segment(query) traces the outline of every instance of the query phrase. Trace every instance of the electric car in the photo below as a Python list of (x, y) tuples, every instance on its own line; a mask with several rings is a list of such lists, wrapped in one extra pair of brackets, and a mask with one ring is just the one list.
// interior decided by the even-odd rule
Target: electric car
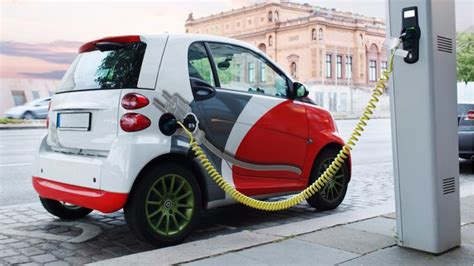
[[(198, 220), (201, 211), (235, 203), (212, 180), (189, 148), (189, 141), (176, 121), (182, 121), (195, 135), (215, 167), (229, 183), (246, 195), (261, 199), (296, 193), (304, 189), (325, 170), (344, 144), (338, 133), (334, 120), (328, 111), (315, 105), (307, 97), (308, 92), (303, 84), (296, 82), (266, 55), (247, 43), (223, 37), (185, 34), (165, 34), (153, 36), (124, 36), (103, 38), (82, 45), (77, 56), (65, 74), (60, 86), (52, 98), (47, 121), (47, 135), (42, 139), (34, 167), (33, 184), (45, 209), (61, 219), (77, 219), (85, 216), (93, 210), (109, 213), (123, 209), (126, 222), (139, 239), (159, 246), (172, 245), (184, 240)], [(320, 193), (307, 200), (309, 204), (319, 210), (335, 209), (344, 199), (350, 178), (350, 158)]]

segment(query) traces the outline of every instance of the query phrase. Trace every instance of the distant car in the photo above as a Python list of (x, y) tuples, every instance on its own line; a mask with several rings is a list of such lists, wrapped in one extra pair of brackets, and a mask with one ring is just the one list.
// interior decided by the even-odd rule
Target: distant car
[(474, 153), (474, 83), (471, 82), (467, 84), (462, 83), (458, 84), (458, 123), (459, 145), (459, 157), (465, 159), (473, 159)]
[(52, 97), (43, 97), (45, 98), (40, 98), (19, 106), (14, 107), (6, 111), (4, 115), (6, 118), (23, 119), (46, 119), (48, 112), (48, 106)]

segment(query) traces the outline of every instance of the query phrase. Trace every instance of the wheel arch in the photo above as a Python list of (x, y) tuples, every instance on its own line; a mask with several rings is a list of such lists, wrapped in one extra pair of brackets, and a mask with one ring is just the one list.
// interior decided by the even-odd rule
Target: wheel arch
[(195, 175), (201, 191), (201, 201), (202, 207), (206, 206), (208, 198), (207, 188), (205, 184), (204, 175), (196, 163), (191, 155), (179, 152), (173, 152), (158, 156), (148, 162), (139, 172), (133, 183), (130, 194), (132, 194), (147, 172), (152, 170), (153, 168), (165, 163), (173, 162), (186, 167), (190, 168)]
[[(314, 164), (314, 163), (322, 153), (326, 150), (335, 150), (339, 151), (343, 148), (343, 144), (336, 142), (333, 141), (333, 142), (326, 143), (325, 145), (321, 147), (321, 148), (313, 160), (313, 165), (311, 170), (313, 170)], [(352, 174), (352, 168), (351, 157), (350, 155), (347, 161), (348, 163), (349, 177), (349, 181), (351, 180)]]

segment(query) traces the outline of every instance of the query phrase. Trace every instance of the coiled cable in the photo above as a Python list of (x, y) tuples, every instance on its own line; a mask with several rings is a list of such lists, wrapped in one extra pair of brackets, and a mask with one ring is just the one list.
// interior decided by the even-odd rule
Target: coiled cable
[(257, 209), (267, 211), (277, 211), (290, 208), (309, 198), (320, 191), (340, 169), (361, 136), (364, 129), (367, 125), (380, 98), (383, 94), (383, 90), (386, 88), (389, 77), (393, 70), (393, 65), (394, 57), (397, 47), (393, 49), (389, 59), (388, 69), (383, 72), (373, 91), (365, 109), (346, 144), (342, 148), (336, 157), (328, 167), (321, 175), (321, 176), (305, 189), (289, 198), (279, 201), (270, 202), (255, 199), (245, 195), (240, 192), (225, 180), (214, 167), (191, 133), (181, 121), (176, 121), (181, 127), (189, 138), (189, 146), (204, 168), (220, 188), (237, 201), (247, 206)]

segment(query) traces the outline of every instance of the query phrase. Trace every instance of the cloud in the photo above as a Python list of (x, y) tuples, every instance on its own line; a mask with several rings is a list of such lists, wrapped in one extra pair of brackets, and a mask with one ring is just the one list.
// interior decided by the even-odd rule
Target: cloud
[(77, 55), (77, 49), (82, 44), (78, 42), (68, 41), (54, 41), (56, 42), (44, 43), (33, 44), (18, 42), (0, 42), (0, 54), (8, 56), (26, 57), (43, 60), (49, 63), (64, 64), (70, 64)]
[(65, 71), (51, 71), (47, 72), (36, 73), (30, 72), (23, 72), (17, 73), (23, 77), (28, 78), (50, 79), (61, 79), (65, 73)]

